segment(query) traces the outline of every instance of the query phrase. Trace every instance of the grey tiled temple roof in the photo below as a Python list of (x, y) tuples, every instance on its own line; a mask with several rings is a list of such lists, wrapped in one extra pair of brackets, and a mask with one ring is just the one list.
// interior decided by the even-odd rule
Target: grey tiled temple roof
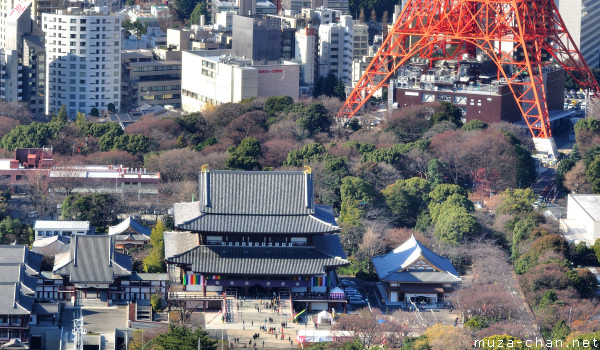
[(329, 207), (315, 205), (313, 195), (313, 182), (311, 173), (295, 171), (271, 172), (260, 171), (256, 172), (212, 170), (201, 172), (199, 183), (199, 202), (190, 204), (178, 204), (174, 206), (175, 222), (178, 228), (199, 232), (261, 233), (278, 234), (303, 233), (308, 234), (330, 233), (340, 231)]
[(70, 277), (70, 281), (74, 283), (112, 283), (115, 277), (120, 276), (129, 276), (131, 273), (132, 262), (131, 257), (115, 252), (114, 247), (114, 236), (72, 236), (70, 252), (64, 253), (65, 256), (56, 256), (53, 272), (58, 275)]
[(42, 260), (42, 255), (35, 253), (30, 251), (27, 246), (23, 245), (2, 245), (0, 248), (0, 263), (7, 263), (11, 264), (16, 263), (25, 264), (27, 274), (33, 276), (37, 276), (40, 271)]
[(35, 292), (37, 283), (37, 279), (31, 276), (26, 273), (26, 268), (24, 264), (15, 263), (13, 264), (0, 264), (0, 283), (6, 282), (11, 283), (19, 283), (21, 291), (27, 295), (33, 295)]
[[(403, 282), (438, 282), (443, 283), (460, 282), (459, 275), (449, 259), (438, 255), (423, 245), (411, 235), (411, 238), (397, 248), (385, 255), (381, 256), (373, 256), (372, 261), (380, 280), (384, 281)], [(428, 265), (432, 266), (435, 270), (409, 270), (408, 267), (420, 260), (426, 261)]]
[(185, 252), (199, 245), (198, 236), (199, 234), (185, 231), (168, 231), (164, 233), (164, 238), (165, 258), (168, 259), (174, 256)]
[(342, 258), (329, 255), (314, 247), (261, 247), (227, 246), (199, 246), (170, 259), (171, 262), (191, 266), (191, 270), (196, 273), (215, 274), (277, 275), (313, 275), (325, 273), (325, 267), (335, 267), (349, 265), (348, 261)]
[(0, 295), (2, 296), (0, 299), (0, 314), (5, 315), (30, 315), (33, 305), (33, 298), (22, 294), (18, 283), (0, 282)]

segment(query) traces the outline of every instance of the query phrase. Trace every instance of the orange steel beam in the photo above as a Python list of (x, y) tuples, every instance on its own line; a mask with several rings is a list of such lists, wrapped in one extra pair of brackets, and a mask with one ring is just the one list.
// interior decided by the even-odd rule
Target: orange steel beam
[[(352, 118), (378, 89), (386, 86), (389, 78), (412, 57), (426, 58), (431, 61), (439, 59), (452, 59), (462, 52), (469, 52), (476, 48), (487, 55), (497, 66), (499, 75), (509, 86), (533, 137), (546, 138), (551, 137), (543, 74), (547, 66), (558, 64), (582, 86), (589, 89), (596, 95), (600, 92), (599, 86), (566, 28), (553, 0), (410, 0), (405, 7), (375, 56), (345, 102), (337, 116), (344, 122)], [(456, 47), (451, 54), (446, 50), (449, 46)], [(580, 72), (581, 78), (577, 77), (573, 72)]]

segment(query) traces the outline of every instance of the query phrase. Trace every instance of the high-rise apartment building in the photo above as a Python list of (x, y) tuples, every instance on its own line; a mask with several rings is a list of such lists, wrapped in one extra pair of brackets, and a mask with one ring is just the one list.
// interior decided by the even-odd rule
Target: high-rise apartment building
[(351, 85), (352, 79), (353, 43), (353, 28), (352, 17), (348, 15), (342, 15), (339, 22), (319, 26), (319, 76), (325, 76), (330, 72), (332, 72), (348, 86)]
[(68, 10), (60, 11), (56, 14), (44, 14), (42, 22), (45, 34), (46, 50), (46, 113), (51, 114), (58, 111), (62, 105), (66, 105), (68, 116), (74, 119), (77, 112), (89, 113), (91, 109), (106, 110), (109, 104), (114, 104), (115, 108), (119, 109), (121, 78), (121, 20), (119, 16), (102, 13), (96, 8), (87, 10)]
[(26, 97), (27, 89), (26, 84), (27, 76), (27, 72), (24, 73), (23, 58), (23, 49), (24, 37), (32, 34), (34, 24), (31, 18), (31, 3), (19, 3), (11, 11), (6, 11), (7, 2), (2, 2), (0, 14), (1, 19), (0, 32), (0, 98), (8, 102), (12, 102), (27, 101)]
[(583, 56), (587, 64), (591, 67), (600, 67), (600, 21), (597, 20), (600, 16), (600, 1), (596, 0), (555, 0), (560, 13), (570, 34)]

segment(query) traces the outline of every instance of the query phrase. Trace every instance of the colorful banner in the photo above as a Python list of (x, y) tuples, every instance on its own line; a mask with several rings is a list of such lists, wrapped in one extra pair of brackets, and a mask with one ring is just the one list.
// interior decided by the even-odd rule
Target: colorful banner
[(184, 275), (183, 278), (183, 285), (201, 285), (203, 284), (203, 280), (202, 275)]
[(320, 287), (326, 286), (327, 280), (327, 278), (325, 277), (313, 277), (312, 280), (312, 286), (322, 286)]
[(296, 281), (308, 281), (312, 278), (310, 277), (294, 277), (293, 280)]
[(205, 276), (205, 279), (210, 280), (220, 280), (221, 278), (221, 276), (217, 275), (213, 275), (209, 276)]

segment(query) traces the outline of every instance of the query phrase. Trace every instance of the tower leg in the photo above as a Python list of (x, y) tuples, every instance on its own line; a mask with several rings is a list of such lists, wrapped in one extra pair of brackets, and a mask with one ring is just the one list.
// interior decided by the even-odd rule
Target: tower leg
[(544, 138), (534, 137), (533, 140), (537, 152), (547, 154), (549, 158), (557, 159), (559, 153), (554, 139), (553, 137), (548, 138)]

